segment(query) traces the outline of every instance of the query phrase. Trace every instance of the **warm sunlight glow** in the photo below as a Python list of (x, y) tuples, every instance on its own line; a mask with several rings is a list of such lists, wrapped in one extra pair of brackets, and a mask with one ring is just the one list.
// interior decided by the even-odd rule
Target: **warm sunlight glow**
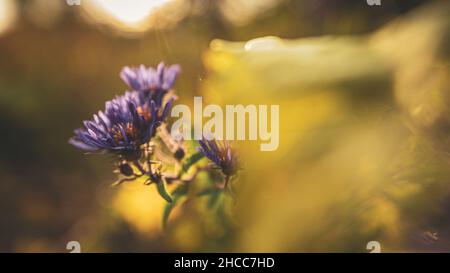
[(179, 14), (185, 14), (185, 9), (186, 1), (178, 0), (130, 0), (126, 1), (120, 0), (93, 0), (88, 2), (83, 3), (83, 9), (94, 23), (98, 23), (110, 26), (119, 31), (135, 33), (145, 31), (152, 28), (164, 28), (178, 22), (183, 16)]
[(17, 15), (17, 9), (16, 2), (13, 0), (1, 0), (0, 3), (0, 36), (12, 27), (16, 19)]
[(92, 5), (102, 10), (118, 20), (126, 24), (133, 25), (139, 24), (144, 20), (157, 8), (171, 0), (134, 0), (130, 1), (116, 0), (92, 0)]

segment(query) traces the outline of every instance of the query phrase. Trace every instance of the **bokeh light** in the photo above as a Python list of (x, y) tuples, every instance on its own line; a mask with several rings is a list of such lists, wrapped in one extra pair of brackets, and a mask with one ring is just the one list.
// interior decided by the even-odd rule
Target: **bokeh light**
[(151, 29), (161, 29), (170, 27), (175, 25), (179, 20), (183, 18), (186, 12), (186, 1), (174, 0), (153, 0), (149, 1), (143, 0), (132, 0), (128, 1), (114, 0), (93, 0), (84, 2), (82, 6), (83, 10), (90, 20), (94, 22), (106, 25), (125, 34), (141, 33)]
[(219, 2), (219, 6), (223, 16), (230, 22), (236, 25), (244, 25), (252, 22), (255, 18), (280, 4), (284, 0), (224, 0)]
[(12, 28), (16, 20), (18, 14), (17, 3), (13, 0), (1, 0), (0, 3), (0, 35), (4, 34)]

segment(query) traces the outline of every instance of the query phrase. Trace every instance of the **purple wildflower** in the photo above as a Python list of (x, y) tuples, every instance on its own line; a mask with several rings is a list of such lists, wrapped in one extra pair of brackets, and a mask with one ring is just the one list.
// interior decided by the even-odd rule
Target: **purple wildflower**
[(127, 66), (123, 68), (120, 74), (121, 79), (133, 90), (141, 92), (152, 99), (160, 106), (164, 96), (172, 87), (180, 70), (179, 65), (165, 66), (164, 62), (160, 62), (156, 69), (152, 67), (145, 67), (143, 64), (138, 67), (129, 67)]
[(91, 152), (107, 152), (121, 155), (126, 159), (138, 159), (141, 154), (141, 145), (145, 144), (154, 136), (156, 129), (166, 117), (172, 101), (171, 99), (165, 106), (164, 109), (159, 109), (154, 101), (148, 100), (144, 101), (138, 92), (126, 92), (124, 96), (119, 96), (110, 101), (106, 102), (105, 111), (99, 111), (98, 114), (93, 116), (93, 120), (88, 121), (84, 121), (84, 128), (76, 129), (74, 137), (69, 140), (69, 143), (80, 149)]
[(227, 180), (232, 176), (236, 174), (239, 168), (238, 165), (238, 161), (237, 157), (235, 153), (231, 148), (228, 142), (224, 140), (222, 141), (212, 140), (208, 140), (204, 138), (201, 140), (199, 140), (200, 147), (197, 147), (197, 150), (203, 154), (215, 164), (222, 172)]

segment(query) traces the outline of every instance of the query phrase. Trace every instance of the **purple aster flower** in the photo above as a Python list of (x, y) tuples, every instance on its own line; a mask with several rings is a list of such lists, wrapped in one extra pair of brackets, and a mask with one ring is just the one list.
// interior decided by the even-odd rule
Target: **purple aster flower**
[(237, 157), (235, 153), (231, 148), (228, 142), (224, 140), (222, 141), (212, 140), (208, 140), (204, 138), (201, 140), (199, 140), (200, 147), (197, 147), (197, 150), (203, 154), (215, 164), (222, 172), (225, 176), (227, 182), (230, 177), (236, 174), (239, 169), (238, 165), (238, 161)]
[(164, 62), (160, 62), (156, 69), (152, 67), (145, 67), (143, 64), (138, 67), (129, 67), (127, 66), (123, 68), (120, 74), (121, 79), (133, 90), (143, 92), (157, 103), (157, 105), (161, 105), (164, 96), (172, 87), (180, 70), (179, 65), (165, 66)]
[(99, 111), (98, 114), (93, 116), (93, 120), (84, 121), (84, 128), (76, 129), (74, 137), (69, 140), (69, 143), (80, 149), (90, 152), (107, 152), (121, 155), (126, 159), (134, 160), (139, 158), (141, 154), (141, 145), (145, 144), (154, 136), (156, 129), (166, 117), (172, 101), (167, 102), (164, 109), (159, 109), (154, 101), (142, 99), (138, 92), (126, 92), (124, 96), (119, 96), (110, 101), (106, 102), (105, 111)]
[(117, 96), (114, 100), (106, 102), (105, 107), (105, 114), (109, 117), (120, 122), (124, 120), (127, 121), (134, 118), (133, 116), (133, 112), (130, 111), (129, 106), (130, 102), (134, 107), (138, 115), (144, 118), (145, 122), (157, 122), (159, 126), (159, 124), (164, 121), (167, 116), (173, 101), (173, 98), (171, 98), (165, 103), (164, 108), (160, 107), (156, 102), (141, 92), (133, 91), (127, 91), (123, 96)]

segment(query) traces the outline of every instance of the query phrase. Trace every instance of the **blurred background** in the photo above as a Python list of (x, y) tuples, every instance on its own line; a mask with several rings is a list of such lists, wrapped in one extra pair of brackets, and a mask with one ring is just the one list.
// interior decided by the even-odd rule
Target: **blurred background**
[[(66, 252), (66, 242), (79, 241), (84, 252), (252, 251), (261, 252), (285, 251), (366, 252), (367, 241), (379, 240), (383, 251), (450, 251), (450, 157), (450, 86), (449, 82), (450, 14), (449, 2), (436, 0), (382, 1), (382, 6), (370, 6), (363, 0), (81, 0), (81, 5), (68, 5), (64, 0), (0, 0), (0, 196), (0, 252)], [(274, 152), (259, 152), (259, 143), (245, 142), (235, 144), (242, 157), (244, 170), (235, 184), (239, 196), (227, 222), (217, 221), (194, 202), (185, 204), (173, 215), (167, 232), (161, 232), (161, 214), (164, 203), (155, 190), (137, 183), (117, 188), (109, 187), (115, 179), (109, 158), (87, 156), (67, 143), (74, 129), (104, 106), (104, 102), (127, 89), (117, 75), (123, 66), (144, 64), (154, 66), (160, 61), (181, 64), (182, 72), (175, 86), (180, 103), (192, 104), (193, 95), (204, 95), (205, 103), (230, 104), (280, 104), (280, 148)]]

